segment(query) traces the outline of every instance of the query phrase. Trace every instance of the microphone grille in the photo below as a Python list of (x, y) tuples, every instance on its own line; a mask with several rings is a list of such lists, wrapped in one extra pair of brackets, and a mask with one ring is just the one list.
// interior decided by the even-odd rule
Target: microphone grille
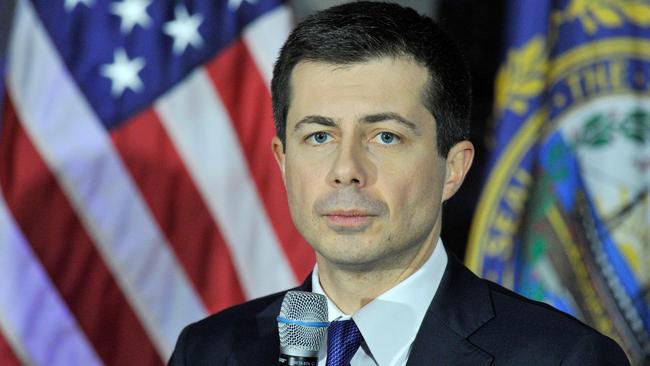
[[(292, 351), (306, 352), (305, 356), (312, 355), (316, 357), (320, 348), (327, 331), (327, 327), (326, 323), (328, 318), (327, 301), (325, 296), (311, 292), (297, 291), (288, 291), (285, 295), (280, 312), (280, 318), (284, 318), (286, 321), (278, 320), (278, 326), (281, 349), (286, 353)], [(319, 325), (311, 324), (307, 325), (296, 323), (322, 323)]]

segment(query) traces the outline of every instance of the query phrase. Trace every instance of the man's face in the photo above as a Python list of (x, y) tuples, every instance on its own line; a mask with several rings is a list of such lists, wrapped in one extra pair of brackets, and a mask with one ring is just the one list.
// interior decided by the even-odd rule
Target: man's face
[(446, 177), (446, 160), (437, 154), (435, 120), (423, 104), (422, 93), (429, 76), (426, 69), (408, 58), (382, 58), (350, 65), (338, 65), (316, 62), (301, 62), (293, 70), (291, 81), (292, 97), (286, 124), (286, 152), (282, 151), (281, 142), (276, 138), (273, 146), (285, 181), (292, 218), (298, 229), (315, 250), (320, 263), (359, 269), (398, 265), (399, 259), (416, 253), (425, 245), (434, 245), (440, 230), (441, 203), (452, 194), (443, 189)]

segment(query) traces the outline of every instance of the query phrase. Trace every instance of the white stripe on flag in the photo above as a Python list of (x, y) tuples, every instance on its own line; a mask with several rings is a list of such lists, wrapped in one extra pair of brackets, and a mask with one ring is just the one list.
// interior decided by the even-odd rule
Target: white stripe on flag
[(244, 30), (244, 40), (264, 78), (266, 85), (270, 86), (274, 62), (278, 56), (280, 49), (287, 38), (289, 33), (292, 28), (292, 24), (290, 12), (287, 6), (279, 6), (278, 8), (258, 18)]
[(269, 294), (295, 285), (295, 277), (279, 243), (254, 184), (232, 123), (205, 70), (201, 67), (156, 102), (155, 107), (164, 126), (177, 148), (197, 186), (224, 236), (232, 254), (246, 297), (253, 298)]
[(0, 326), (20, 359), (27, 364), (50, 365), (101, 365), (102, 363), (60, 296), (9, 213), (3, 198), (0, 196)]
[(162, 358), (167, 359), (172, 351), (178, 334), (183, 326), (208, 314), (162, 234), (114, 147), (108, 134), (67, 71), (31, 5), (20, 0), (16, 9), (16, 17), (8, 54), (8, 88), (13, 96), (17, 111), (30, 137), (60, 184), (117, 281), (150, 335)]

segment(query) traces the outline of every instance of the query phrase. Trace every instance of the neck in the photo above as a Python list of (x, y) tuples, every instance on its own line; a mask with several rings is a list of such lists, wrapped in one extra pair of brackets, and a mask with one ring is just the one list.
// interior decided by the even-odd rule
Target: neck
[(389, 266), (373, 265), (362, 268), (351, 268), (347, 266), (339, 266), (329, 261), (317, 254), (317, 259), (319, 267), (318, 275), (320, 284), (326, 294), (344, 314), (352, 314), (362, 307), (407, 278), (419, 269), (428, 259), (438, 242), (439, 234), (434, 232), (426, 239), (424, 243), (411, 252), (400, 256), (391, 257), (391, 262)]

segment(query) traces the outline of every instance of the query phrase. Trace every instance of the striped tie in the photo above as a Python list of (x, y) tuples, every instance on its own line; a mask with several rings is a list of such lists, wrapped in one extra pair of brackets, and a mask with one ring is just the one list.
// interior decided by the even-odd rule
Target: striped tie
[(326, 362), (326, 366), (347, 366), (355, 353), (357, 352), (363, 338), (359, 330), (353, 320), (349, 320), (335, 321), (331, 323), (328, 328), (328, 350)]

